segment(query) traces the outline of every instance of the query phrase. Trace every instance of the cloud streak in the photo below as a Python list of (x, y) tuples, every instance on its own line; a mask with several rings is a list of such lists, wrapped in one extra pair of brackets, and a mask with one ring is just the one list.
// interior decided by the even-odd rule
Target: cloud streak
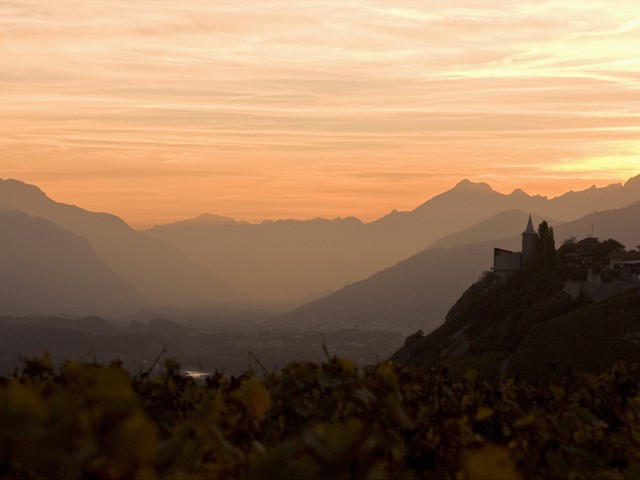
[(231, 216), (253, 220), (277, 216), (358, 215), (370, 220), (393, 208), (412, 208), (463, 177), (487, 180), (502, 190), (517, 188), (550, 195), (592, 184), (621, 180), (640, 172), (637, 143), (640, 120), (640, 7), (635, 1), (595, 2), (401, 2), (379, 0), (246, 2), (97, 2), (27, 0), (0, 4), (0, 168), (4, 175), (36, 182), (57, 198), (94, 209), (112, 210), (138, 226), (221, 209)]

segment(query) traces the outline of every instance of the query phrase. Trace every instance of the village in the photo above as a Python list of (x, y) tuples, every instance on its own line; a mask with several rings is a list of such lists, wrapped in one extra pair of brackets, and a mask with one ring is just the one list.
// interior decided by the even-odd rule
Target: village
[[(595, 237), (589, 236), (579, 241), (572, 237), (565, 240), (556, 253), (556, 266), (565, 280), (564, 291), (570, 295), (573, 300), (581, 300), (600, 301), (640, 285), (640, 251), (636, 250), (627, 251), (625, 245), (613, 239), (601, 241)], [(534, 230), (531, 215), (522, 236), (522, 251), (514, 252), (500, 248), (494, 248), (493, 272), (504, 278), (515, 272), (524, 270), (541, 254), (540, 249), (541, 239), (539, 233)], [(553, 229), (549, 227), (552, 240), (553, 238)]]

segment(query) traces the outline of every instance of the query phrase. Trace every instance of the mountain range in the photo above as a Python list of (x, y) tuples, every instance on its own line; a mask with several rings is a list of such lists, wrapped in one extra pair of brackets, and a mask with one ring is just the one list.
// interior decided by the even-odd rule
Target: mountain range
[[(552, 219), (559, 241), (572, 235), (581, 238), (590, 234), (611, 236), (631, 246), (640, 243), (631, 219), (638, 212), (627, 205), (640, 199), (640, 176), (621, 184), (570, 193), (551, 199), (527, 194), (518, 189), (507, 195), (496, 192), (487, 184), (464, 181), (409, 212), (394, 212), (367, 224), (355, 218), (265, 221), (256, 225), (210, 214), (138, 232), (114, 215), (91, 212), (78, 207), (55, 202), (37, 187), (15, 180), (0, 180), (0, 212), (23, 212), (10, 222), (6, 213), (6, 235), (15, 229), (15, 245), (7, 240), (2, 260), (4, 272), (23, 264), (23, 278), (17, 282), (0, 310), (15, 313), (51, 310), (89, 314), (85, 307), (94, 303), (96, 310), (129, 308), (172, 307), (179, 308), (256, 305), (255, 298), (273, 304), (300, 306), (271, 321), (274, 325), (334, 329), (342, 327), (410, 331), (420, 328), (428, 331), (441, 324), (448, 309), (470, 283), (491, 266), (492, 247), (516, 249), (529, 212), (533, 212), (535, 220)], [(63, 269), (55, 275), (42, 256), (68, 260), (74, 281), (85, 286), (98, 285), (93, 298), (78, 286), (76, 296), (27, 301), (36, 284), (42, 292), (74, 283), (62, 279)], [(20, 241), (18, 237), (37, 238), (40, 243)], [(39, 259), (41, 267), (31, 265), (29, 259)], [(61, 238), (47, 246), (47, 238)], [(86, 272), (71, 265), (86, 265)], [(321, 297), (306, 303), (304, 299)]]
[(128, 308), (142, 303), (142, 298), (136, 290), (117, 276), (95, 253), (86, 238), (64, 230), (46, 219), (30, 217), (19, 211), (0, 211), (0, 314), (42, 314), (47, 315), (68, 313), (103, 314), (112, 310), (116, 298), (121, 309)]
[[(19, 211), (31, 217), (43, 219), (63, 230), (84, 238), (86, 242), (86, 247), (91, 249), (109, 270), (122, 281), (138, 292), (141, 306), (198, 306), (226, 302), (230, 303), (240, 300), (241, 295), (210, 271), (189, 261), (178, 249), (134, 230), (119, 218), (111, 214), (91, 212), (75, 206), (55, 202), (37, 187), (15, 180), (1, 180), (0, 185), (0, 211)], [(33, 245), (32, 257), (38, 255), (50, 236), (41, 230), (40, 246)], [(111, 302), (114, 306), (130, 303), (130, 294), (124, 299), (112, 292)], [(84, 302), (79, 290), (77, 296), (77, 302)], [(31, 281), (41, 278), (35, 271)], [(71, 255), (66, 255), (69, 262), (76, 261)], [(7, 248), (18, 248), (18, 245), (8, 245)], [(83, 277), (77, 277), (81, 283)], [(49, 287), (54, 290), (55, 285)]]
[[(491, 218), (467, 229), (454, 237), (453, 248), (428, 248), (417, 254), (366, 279), (346, 286), (330, 295), (299, 307), (275, 320), (279, 324), (311, 326), (330, 330), (342, 328), (373, 328), (394, 330), (406, 333), (420, 329), (427, 333), (442, 324), (449, 309), (468, 287), (492, 267), (494, 247), (515, 250), (520, 249), (521, 239), (520, 234), (527, 225), (528, 213), (511, 210)], [(585, 238), (593, 231), (602, 232), (602, 239), (613, 238), (634, 249), (640, 242), (640, 224), (628, 220), (640, 217), (640, 201), (626, 207), (593, 213), (574, 221), (554, 226), (556, 240), (560, 243), (572, 237)], [(486, 240), (490, 235), (482, 235), (482, 242), (475, 241), (477, 232), (489, 231), (484, 225), (490, 225), (493, 229), (494, 240)], [(496, 218), (509, 221), (505, 223), (496, 222)]]
[[(264, 300), (295, 306), (337, 290), (347, 284), (357, 282), (420, 252), (435, 242), (434, 246), (449, 247), (459, 244), (466, 234), (455, 234), (473, 225), (487, 230), (463, 241), (472, 242), (508, 236), (514, 232), (513, 215), (509, 219), (495, 215), (511, 210), (530, 212), (556, 223), (571, 221), (593, 212), (623, 207), (640, 200), (640, 175), (622, 183), (600, 188), (594, 187), (578, 192), (570, 192), (552, 199), (515, 190), (509, 194), (496, 193), (487, 183), (473, 183), (465, 179), (448, 191), (436, 196), (409, 212), (394, 211), (373, 222), (365, 223), (353, 217), (330, 220), (316, 219), (306, 221), (284, 220), (251, 224), (213, 215), (205, 215), (195, 219), (154, 227), (144, 233), (178, 247), (192, 262), (205, 266), (238, 289)], [(477, 225), (493, 217), (493, 224)]]

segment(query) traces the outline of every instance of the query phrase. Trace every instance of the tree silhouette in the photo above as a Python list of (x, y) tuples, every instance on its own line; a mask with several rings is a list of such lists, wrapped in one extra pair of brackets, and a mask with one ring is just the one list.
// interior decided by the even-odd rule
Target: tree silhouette
[(546, 221), (542, 221), (538, 228), (538, 234), (539, 238), (538, 242), (537, 263), (537, 268), (550, 269), (556, 269), (556, 252), (553, 228), (549, 226)]

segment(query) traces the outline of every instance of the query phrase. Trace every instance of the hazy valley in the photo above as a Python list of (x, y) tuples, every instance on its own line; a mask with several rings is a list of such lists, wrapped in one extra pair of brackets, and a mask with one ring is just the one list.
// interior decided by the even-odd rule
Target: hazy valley
[(616, 238), (631, 249), (640, 242), (640, 226), (627, 220), (640, 214), (640, 176), (625, 183), (573, 192), (552, 199), (528, 195), (518, 190), (508, 195), (497, 193), (487, 185), (464, 181), (409, 212), (393, 212), (369, 224), (354, 218), (304, 221), (282, 220), (251, 224), (211, 215), (137, 232), (115, 216), (57, 203), (36, 187), (12, 179), (0, 182), (2, 256), (0, 270), (4, 285), (0, 299), (3, 335), (3, 369), (11, 369), (20, 359), (48, 348), (56, 358), (94, 356), (103, 360), (119, 357), (132, 369), (144, 369), (163, 351), (193, 369), (239, 372), (248, 367), (272, 369), (295, 359), (322, 360), (328, 354), (349, 355), (363, 365), (387, 358), (402, 346), (405, 337), (418, 330), (428, 333), (439, 327), (461, 294), (491, 268), (493, 247), (517, 250), (521, 233), (530, 212), (536, 225), (544, 219), (555, 229), (557, 244), (570, 237)]

